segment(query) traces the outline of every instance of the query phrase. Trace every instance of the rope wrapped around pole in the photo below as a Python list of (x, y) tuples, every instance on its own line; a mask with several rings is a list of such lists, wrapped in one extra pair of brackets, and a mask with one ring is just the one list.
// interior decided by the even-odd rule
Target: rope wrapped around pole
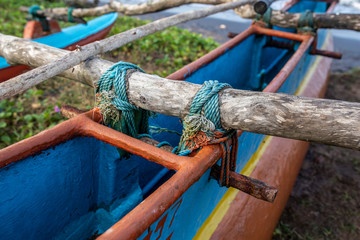
[[(220, 101), (221, 124), (223, 128), (241, 129), (246, 131), (301, 140), (316, 142), (360, 150), (360, 103), (356, 103), (323, 99), (317, 99), (280, 94), (255, 92), (233, 89), (226, 89), (221, 92), (219, 97)], [(129, 102), (138, 107), (155, 112), (182, 118), (189, 114), (189, 109), (192, 99), (202, 86), (182, 81), (174, 81), (139, 72), (134, 72), (128, 76), (128, 94)], [(58, 49), (19, 38), (0, 34), (0, 55), (5, 56), (10, 61), (22, 64), (28, 64), (35, 67), (45, 64), (65, 55), (70, 51)], [(92, 85), (94, 85), (104, 72), (112, 66), (112, 62), (93, 58), (64, 72), (60, 75)], [(3, 87), (0, 87), (0, 98), (4, 97)]]

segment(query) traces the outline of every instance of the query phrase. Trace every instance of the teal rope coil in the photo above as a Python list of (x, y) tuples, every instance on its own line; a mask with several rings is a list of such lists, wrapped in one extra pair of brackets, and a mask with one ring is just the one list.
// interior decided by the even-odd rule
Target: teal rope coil
[(309, 10), (307, 10), (301, 14), (300, 17), (298, 25), (298, 30), (299, 28), (300, 32), (313, 32), (315, 31), (314, 26), (313, 12)]
[(28, 11), (28, 13), (32, 15), (33, 17), (37, 16), (37, 11), (42, 9), (37, 5), (34, 5), (30, 7)]
[(34, 5), (30, 7), (28, 11), (31, 16), (32, 19), (40, 22), (42, 26), (43, 30), (43, 31), (47, 32), (50, 31), (50, 27), (49, 23), (46, 18), (45, 16), (41, 16), (37, 14), (37, 11), (42, 9), (37, 5)]
[[(222, 133), (227, 132), (223, 129), (222, 129), (220, 117), (218, 92), (226, 88), (232, 87), (226, 83), (220, 83), (217, 81), (210, 80), (205, 82), (194, 98), (190, 107), (189, 115), (184, 118), (183, 124), (184, 128), (177, 152), (179, 154), (190, 151), (190, 153), (192, 149), (186, 146), (186, 142), (190, 140), (190, 138), (196, 135), (199, 131), (203, 131), (207, 135), (212, 136), (216, 130)], [(203, 110), (204, 114), (201, 114)]]
[(74, 7), (70, 7), (68, 10), (68, 21), (72, 23), (74, 22), (74, 19), (72, 15), (72, 11), (74, 10)]
[[(113, 90), (115, 91), (115, 96), (111, 99), (111, 103), (115, 106), (115, 108), (121, 111), (121, 125), (125, 125), (129, 135), (136, 138), (138, 132), (135, 125), (135, 112), (142, 110), (129, 103), (126, 91), (126, 85), (125, 80), (126, 74), (128, 70), (134, 70), (144, 72), (141, 68), (133, 64), (124, 62), (120, 62), (115, 64), (106, 71), (101, 77), (98, 82), (96, 93), (101, 94), (108, 93)], [(146, 115), (142, 120), (141, 126), (142, 128), (141, 132), (148, 133), (148, 118), (150, 114), (149, 112), (143, 110), (143, 115)]]
[(202, 109), (204, 108), (204, 114), (207, 119), (214, 123), (217, 129), (221, 128), (220, 115), (218, 103), (219, 99), (218, 96), (218, 92), (225, 88), (230, 88), (231, 86), (226, 83), (220, 83), (217, 81), (210, 80), (205, 82), (194, 98), (189, 111), (189, 116), (192, 116), (196, 114), (201, 114)]
[(262, 15), (260, 14), (256, 14), (255, 17), (255, 21), (263, 21), (261, 22), (265, 23), (265, 27), (267, 28), (271, 28), (271, 24), (270, 22), (272, 14), (272, 8), (269, 7), (266, 12)]

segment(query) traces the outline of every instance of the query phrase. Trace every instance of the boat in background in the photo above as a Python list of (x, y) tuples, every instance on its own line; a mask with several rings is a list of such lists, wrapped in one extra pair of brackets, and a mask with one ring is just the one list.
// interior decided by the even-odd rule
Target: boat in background
[[(236, 172), (262, 180), (280, 189), (274, 203), (268, 203), (249, 196), (232, 188), (220, 187), (218, 179), (212, 178), (211, 169), (214, 165), (221, 166), (223, 149), (220, 144), (204, 146), (201, 150), (188, 156), (179, 156), (165, 150), (131, 137), (100, 124), (101, 116), (98, 111), (94, 110), (87, 113), (81, 114), (39, 134), (0, 150), (0, 227), (3, 239), (94, 239), (185, 239), (269, 239), (284, 208), (307, 150), (309, 143), (241, 131), (237, 132), (238, 141), (237, 152)], [(208, 54), (172, 74), (167, 78), (201, 84), (206, 80), (214, 79), (231, 84), (233, 88), (257, 91), (276, 92), (312, 97), (324, 97), (331, 59), (314, 54), (331, 55), (333, 47), (329, 30), (318, 30), (317, 35), (296, 33), (296, 29), (266, 28), (260, 23), (254, 23), (251, 27)], [(286, 6), (290, 12), (302, 12), (309, 10), (319, 12), (329, 12), (336, 4), (323, 1), (292, 1)], [(158, 114), (155, 118), (150, 118), (150, 125), (181, 132), (182, 126), (178, 118)], [(180, 137), (170, 132), (160, 132), (152, 136), (157, 142), (168, 141), (173, 147), (178, 145)], [(132, 154), (120, 155), (118, 148)], [(236, 141), (228, 139), (230, 145)]]
[[(38, 37), (44, 35), (40, 21), (29, 21), (24, 30), (24, 38), (32, 39), (37, 42), (62, 49), (72, 50), (76, 49), (76, 46), (81, 46), (102, 39), (108, 34), (116, 20), (119, 13), (111, 13), (96, 18), (87, 22), (87, 24), (80, 24), (62, 29), (61, 30), (56, 21), (50, 20), (49, 21), (50, 30), (51, 34), (46, 36)], [(29, 66), (19, 65), (12, 66), (7, 63), (5, 58), (0, 57), (0, 82), (3, 82), (11, 78), (30, 70)]]

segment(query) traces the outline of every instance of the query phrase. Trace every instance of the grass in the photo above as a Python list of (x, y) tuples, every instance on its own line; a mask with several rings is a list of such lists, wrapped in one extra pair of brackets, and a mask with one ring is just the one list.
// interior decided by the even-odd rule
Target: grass
[[(59, 123), (65, 120), (59, 113), (55, 111), (55, 107), (67, 104), (83, 109), (90, 109), (94, 104), (94, 92), (93, 88), (62, 78), (58, 77), (46, 81), (33, 88), (21, 94), (6, 100), (0, 101), (0, 149), (9, 145), (34, 135)], [(202, 38), (199, 34), (192, 33), (186, 30), (174, 27), (165, 30), (128, 44), (102, 56), (106, 59), (116, 62), (121, 60), (135, 63), (149, 73), (156, 74), (164, 77), (177, 70), (205, 54), (218, 46), (216, 42), (210, 38), (206, 39)], [(43, 8), (64, 6), (61, 1), (52, 2), (50, 1), (0, 0), (0, 32), (4, 34), (13, 35), (21, 37), (23, 29), (26, 23), (26, 19), (27, 13), (22, 13), (17, 9), (21, 6), (30, 6), (36, 4)], [(144, 24), (148, 22), (125, 16), (118, 18), (109, 35), (113, 35)], [(68, 27), (71, 23), (60, 23), (61, 27)]]

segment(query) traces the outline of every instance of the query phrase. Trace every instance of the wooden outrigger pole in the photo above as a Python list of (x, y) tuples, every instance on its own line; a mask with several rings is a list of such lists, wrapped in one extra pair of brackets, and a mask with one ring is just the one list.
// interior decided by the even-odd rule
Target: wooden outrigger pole
[[(322, 143), (360, 150), (360, 107), (360, 103), (356, 103), (324, 99), (317, 99), (281, 94), (254, 92), (233, 89), (226, 89), (220, 93), (221, 104), (220, 109), (223, 128), (241, 129), (246, 131), (288, 138)], [(141, 108), (163, 114), (184, 118), (188, 113), (190, 104), (196, 92), (200, 89), (201, 85), (180, 81), (169, 80), (153, 75), (137, 72), (128, 76), (128, 98), (131, 103)], [(58, 49), (12, 36), (0, 35), (0, 55), (5, 56), (9, 61), (24, 64), (28, 64), (34, 67), (40, 66), (58, 59), (62, 59), (68, 55), (81, 56), (82, 50), (74, 52)], [(114, 64), (105, 60), (93, 58), (64, 72), (61, 75), (93, 86), (104, 72)], [(4, 98), (9, 90), (3, 87), (7, 82), (0, 84), (0, 98)], [(32, 53), (23, 57), (25, 52)]]
[[(261, 93), (230, 89), (226, 89), (221, 94), (221, 118), (223, 127), (242, 130), (269, 135), (328, 144), (360, 150), (360, 124), (358, 120), (360, 116), (360, 104), (333, 100), (305, 98), (283, 94)], [(38, 68), (0, 84), (0, 100), (12, 96), (58, 74), (81, 81), (93, 86), (99, 78), (113, 63), (95, 58), (92, 56), (113, 50), (131, 41), (186, 21), (203, 17), (211, 14), (240, 6), (249, 2), (247, 1), (239, 1), (224, 4), (196, 11), (192, 11), (165, 18), (85, 46), (73, 52), (53, 48), (21, 39), (0, 34), (0, 55), (6, 57), (9, 62), (26, 64)], [(135, 73), (129, 76), (129, 100), (135, 105), (144, 109), (172, 116), (185, 117), (188, 113), (191, 100), (201, 86), (185, 82), (166, 80), (157, 76), (140, 73)], [(29, 53), (24, 60), (24, 53)], [(146, 102), (142, 100), (145, 95)], [(83, 61), (87, 61), (78, 66)]]

